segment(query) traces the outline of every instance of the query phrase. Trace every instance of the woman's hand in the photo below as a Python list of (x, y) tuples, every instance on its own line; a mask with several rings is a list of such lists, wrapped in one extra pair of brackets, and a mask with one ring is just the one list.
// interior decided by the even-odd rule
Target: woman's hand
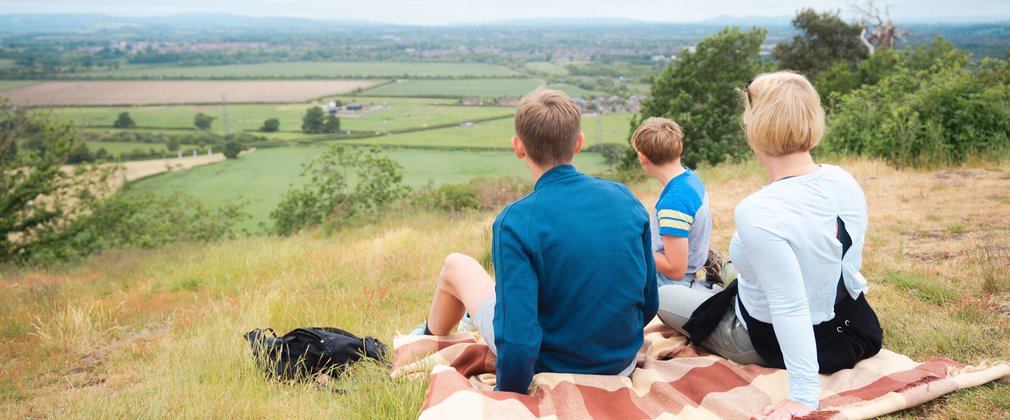
[(762, 413), (765, 418), (771, 420), (776, 420), (783, 419), (787, 420), (792, 418), (805, 416), (815, 410), (814, 408), (788, 399), (784, 399), (776, 404), (767, 406)]

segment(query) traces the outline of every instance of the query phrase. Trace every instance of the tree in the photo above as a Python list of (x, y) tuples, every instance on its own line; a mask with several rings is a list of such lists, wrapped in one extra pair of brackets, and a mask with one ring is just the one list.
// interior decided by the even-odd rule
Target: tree
[(89, 163), (95, 161), (95, 157), (84, 142), (80, 142), (71, 152), (67, 157), (66, 164), (72, 164)]
[(340, 120), (334, 115), (331, 114), (326, 116), (323, 125), (322, 132), (327, 133), (335, 133), (339, 131), (340, 127)]
[(110, 156), (109, 155), (108, 151), (103, 147), (97, 150), (95, 154), (95, 158), (98, 160), (103, 161), (108, 160)]
[[(631, 132), (648, 117), (664, 117), (673, 119), (681, 126), (685, 135), (683, 162), (692, 167), (701, 162), (716, 163), (745, 156), (749, 151), (740, 126), (741, 102), (739, 92), (751, 78), (767, 69), (760, 56), (760, 47), (765, 37), (766, 31), (757, 27), (743, 33), (737, 28), (726, 28), (698, 43), (695, 52), (683, 50), (679, 60), (671, 63), (660, 76), (652, 80), (651, 98), (643, 100), (641, 112), (632, 119)], [(623, 169), (637, 167), (634, 153), (627, 154), (619, 167)]]
[(113, 124), (114, 128), (126, 129), (133, 128), (137, 127), (134, 121), (131, 117), (128, 112), (123, 112), (118, 115), (116, 120)]
[(21, 110), (15, 111), (0, 103), (0, 156), (6, 156), (17, 141), (30, 136), (30, 143), (39, 143), (39, 148), (23, 148), (11, 159), (0, 159), (0, 219), (0, 261), (22, 260), (46, 251), (49, 245), (56, 243), (73, 233), (67, 223), (82, 215), (91, 214), (101, 196), (109, 191), (109, 177), (112, 169), (91, 165), (77, 165), (72, 172), (63, 169), (72, 154), (79, 150), (83, 142), (69, 124), (50, 121), (43, 116), (30, 117)]
[(175, 152), (179, 150), (180, 148), (180, 142), (178, 138), (173, 137), (167, 142), (166, 146), (168, 151)]
[(875, 83), (867, 84), (841, 97), (831, 108), (825, 136), (825, 151), (883, 158), (895, 166), (930, 166), (960, 163), (971, 158), (1004, 159), (1010, 148), (1010, 85), (991, 82), (1007, 76), (1002, 64), (990, 62), (972, 63), (966, 53), (959, 51), (940, 37), (930, 44), (907, 48), (900, 55), (892, 50), (880, 50), (868, 62), (885, 55), (894, 55), (899, 62), (888, 75)]
[(227, 142), (224, 147), (223, 152), (224, 156), (228, 159), (237, 159), (239, 154), (242, 150), (242, 146), (236, 141), (232, 140)]
[(791, 42), (778, 44), (772, 54), (779, 62), (779, 68), (799, 71), (813, 79), (837, 63), (853, 68), (869, 55), (859, 40), (861, 29), (860, 25), (845, 23), (840, 16), (840, 11), (818, 13), (812, 9), (806, 8), (797, 13), (791, 24), (802, 33), (795, 36)]
[(323, 132), (324, 122), (324, 113), (322, 109), (318, 107), (312, 107), (307, 110), (303, 118), (302, 128), (303, 132), (308, 133), (315, 134)]
[(279, 130), (280, 122), (278, 118), (270, 118), (265, 120), (260, 130), (260, 131), (265, 132), (276, 132)]
[(194, 118), (194, 124), (197, 129), (202, 130), (210, 130), (214, 117), (209, 116), (203, 113), (197, 113)]
[[(862, 5), (856, 4), (852, 7), (862, 15), (861, 24), (861, 31), (859, 35), (859, 39), (864, 45), (867, 50), (869, 55), (874, 55), (877, 50), (884, 50), (893, 48), (898, 41), (904, 38), (905, 32), (897, 29), (890, 17), (889, 12), (889, 5), (884, 5), (884, 13), (886, 21), (881, 17), (880, 9), (874, 0), (865, 0)], [(866, 36), (868, 30), (871, 36)], [(877, 21), (872, 25), (870, 21)]]

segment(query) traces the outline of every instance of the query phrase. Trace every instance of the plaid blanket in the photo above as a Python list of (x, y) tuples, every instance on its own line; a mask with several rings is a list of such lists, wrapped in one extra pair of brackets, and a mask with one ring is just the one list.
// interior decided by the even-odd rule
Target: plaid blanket
[[(682, 418), (713, 418), (746, 419), (759, 415), (765, 406), (786, 397), (789, 382), (784, 370), (737, 364), (712, 354), (697, 346), (687, 345), (684, 337), (656, 319), (645, 330), (645, 340), (638, 354), (637, 368), (630, 377), (594, 375), (543, 373), (534, 376), (528, 395), (494, 392), (496, 359), (478, 335), (462, 331), (444, 337), (422, 336), (403, 336), (394, 340), (393, 376), (429, 377), (430, 383), (420, 418)], [(858, 364), (852, 369), (821, 376), (820, 410), (812, 414), (813, 418), (834, 419), (869, 418), (909, 408), (954, 391), (1010, 376), (1010, 363), (998, 362), (975, 366), (966, 366), (946, 358), (937, 358), (921, 363), (883, 349), (879, 354)]]

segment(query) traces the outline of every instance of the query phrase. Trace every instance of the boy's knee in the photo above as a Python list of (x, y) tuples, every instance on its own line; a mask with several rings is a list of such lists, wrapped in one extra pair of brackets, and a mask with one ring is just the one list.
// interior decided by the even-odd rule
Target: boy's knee
[(474, 260), (470, 257), (466, 255), (458, 253), (452, 253), (445, 258), (441, 272), (441, 276), (442, 280), (448, 280), (448, 277), (451, 277), (452, 273), (458, 271), (463, 267), (469, 264)]

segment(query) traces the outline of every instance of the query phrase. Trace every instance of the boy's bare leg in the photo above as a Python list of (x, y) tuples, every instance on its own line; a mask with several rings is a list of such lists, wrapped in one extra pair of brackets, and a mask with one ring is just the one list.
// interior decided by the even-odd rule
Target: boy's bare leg
[(478, 308), (486, 299), (495, 295), (494, 283), (490, 276), (476, 260), (466, 255), (455, 253), (448, 256), (443, 265), (432, 303), (427, 323), (429, 331), (435, 335), (447, 335), (463, 317), (465, 310), (474, 315)]

